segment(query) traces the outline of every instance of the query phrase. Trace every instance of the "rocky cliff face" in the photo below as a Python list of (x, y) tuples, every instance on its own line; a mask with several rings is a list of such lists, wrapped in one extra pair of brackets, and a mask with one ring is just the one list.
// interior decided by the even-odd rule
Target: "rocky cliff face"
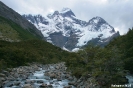
[(43, 36), (41, 32), (32, 24), (24, 18), (19, 14), (12, 9), (10, 8), (0, 1), (0, 16), (10, 20), (16, 23), (26, 30), (27, 30), (31, 33), (36, 36), (40, 36), (38, 37), (43, 38)]
[(99, 45), (103, 46), (107, 44), (111, 40), (115, 37), (119, 36), (119, 32), (116, 32), (113, 27), (106, 22), (103, 18), (99, 17), (95, 17), (89, 20), (88, 22), (78, 19), (72, 11), (68, 8), (65, 8), (61, 11), (56, 11), (52, 14), (49, 14), (45, 17), (44, 17), (41, 15), (36, 15), (34, 16), (30, 14), (28, 15), (23, 15), (26, 19), (37, 27), (42, 33), (48, 42), (49, 42), (55, 45), (64, 49), (66, 49), (72, 51), (80, 48), (88, 44), (92, 43), (95, 45)]

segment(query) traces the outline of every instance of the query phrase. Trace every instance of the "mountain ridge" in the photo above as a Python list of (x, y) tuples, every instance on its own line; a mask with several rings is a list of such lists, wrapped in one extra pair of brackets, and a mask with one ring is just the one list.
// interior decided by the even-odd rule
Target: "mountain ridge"
[[(36, 26), (42, 33), (46, 39), (46, 41), (47, 41), (59, 47), (64, 48), (65, 48), (71, 51), (76, 48), (80, 48), (85, 45), (89, 43), (88, 42), (96, 38), (100, 38), (97, 41), (97, 43), (100, 43), (100, 44), (96, 44), (98, 45), (101, 45), (101, 44), (101, 43), (106, 43), (102, 45), (105, 45), (107, 44), (107, 40), (109, 41), (108, 42), (114, 38), (111, 37), (115, 37), (119, 36), (119, 32), (116, 32), (113, 27), (106, 22), (103, 18), (99, 17), (98, 16), (94, 17), (87, 22), (88, 21), (85, 21), (78, 19), (74, 13), (73, 13), (71, 9), (67, 8), (60, 11), (56, 11), (52, 13), (54, 14), (49, 14), (45, 17), (44, 17), (41, 15), (22, 15), (25, 18), (30, 22)], [(116, 36), (113, 36), (114, 35)]]

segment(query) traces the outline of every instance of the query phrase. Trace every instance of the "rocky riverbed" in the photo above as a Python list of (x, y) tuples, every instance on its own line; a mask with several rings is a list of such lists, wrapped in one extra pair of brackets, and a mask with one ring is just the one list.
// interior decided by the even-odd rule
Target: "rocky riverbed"
[(64, 62), (61, 63), (53, 64), (44, 65), (40, 64), (31, 64), (28, 66), (21, 66), (16, 68), (8, 69), (8, 71), (2, 71), (0, 74), (0, 84), (1, 88), (88, 88), (88, 85), (90, 88), (90, 80), (82, 81), (86, 79), (81, 78), (79, 79), (78, 79), (72, 76), (71, 73), (66, 71), (67, 67), (66, 67)]

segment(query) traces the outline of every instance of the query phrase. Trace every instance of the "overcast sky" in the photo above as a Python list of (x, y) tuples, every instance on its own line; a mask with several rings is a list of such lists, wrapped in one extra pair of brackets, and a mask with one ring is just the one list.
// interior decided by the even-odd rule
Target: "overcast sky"
[(133, 0), (0, 0), (8, 6), (16, 11), (21, 14), (40, 14), (44, 16), (48, 15), (47, 14), (52, 12), (56, 10), (60, 10), (65, 7), (69, 8), (75, 13), (76, 17), (83, 20), (88, 21), (92, 18), (96, 16), (99, 16), (106, 20), (109, 24), (115, 28), (115, 30), (119, 31), (121, 35), (122, 34), (125, 34), (128, 30), (128, 29), (133, 27)]

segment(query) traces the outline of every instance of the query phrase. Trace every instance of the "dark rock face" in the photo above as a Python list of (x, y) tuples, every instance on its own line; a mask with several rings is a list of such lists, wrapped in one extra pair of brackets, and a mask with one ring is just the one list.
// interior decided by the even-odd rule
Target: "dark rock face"
[(72, 34), (71, 34), (69, 38), (68, 39), (68, 40), (65, 45), (66, 46), (63, 46), (69, 50), (71, 50), (75, 48), (78, 41), (77, 36), (78, 35)]
[[(10, 20), (11, 20), (19, 25), (23, 28), (27, 30), (36, 36), (41, 36), (39, 37), (43, 38), (43, 36), (41, 32), (32, 24), (29, 22), (19, 14), (12, 9), (10, 8), (0, 1), (0, 16), (1, 16)], [(34, 34), (33, 32), (34, 30)]]
[(91, 19), (87, 22), (76, 18), (75, 14), (68, 8), (66, 8), (61, 11), (56, 11), (52, 14), (47, 15), (47, 17), (44, 17), (40, 15), (33, 16), (31, 15), (23, 15), (23, 17), (24, 17), (37, 27), (43, 34), (47, 41), (59, 47), (67, 49), (70, 51), (74, 50), (72, 49), (80, 48), (87, 45), (91, 43), (95, 45), (99, 45), (103, 47), (104, 46), (108, 44), (113, 38), (119, 36), (119, 33), (116, 32), (113, 27), (106, 22), (103, 18), (99, 17), (98, 16)]
[(62, 48), (64, 47), (70, 50), (73, 50), (71, 49), (75, 48), (76, 43), (78, 42), (75, 34), (71, 34), (70, 37), (63, 36), (61, 32), (57, 33), (50, 34), (50, 37), (53, 44), (59, 47), (63, 47)]
[(50, 34), (51, 41), (54, 42), (52, 43), (59, 47), (61, 47), (65, 45), (66, 41), (68, 41), (68, 38), (64, 36), (63, 36), (61, 32), (57, 33)]
[[(40, 20), (40, 22), (46, 25), (48, 25), (49, 22), (43, 17), (41, 15), (33, 16), (30, 14), (28, 16), (26, 15), (22, 15), (23, 17), (30, 21), (34, 23), (37, 23), (37, 25)], [(39, 21), (37, 20), (39, 19)]]
[(74, 20), (74, 23), (77, 24), (81, 25), (82, 27), (86, 27), (88, 24), (88, 22), (80, 20), (81, 19), (77, 19), (73, 17), (72, 16), (72, 20)]

